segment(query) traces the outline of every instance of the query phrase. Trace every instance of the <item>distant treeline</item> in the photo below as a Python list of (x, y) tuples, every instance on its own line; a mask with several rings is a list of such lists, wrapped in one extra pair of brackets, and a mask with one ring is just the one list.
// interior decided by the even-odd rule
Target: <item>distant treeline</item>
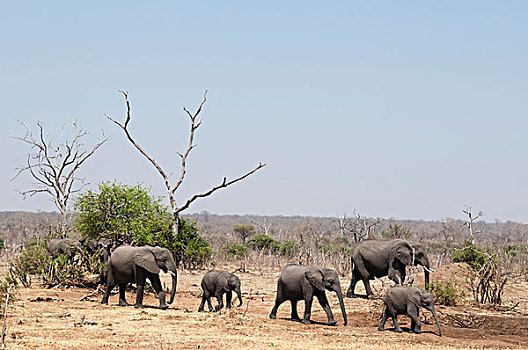
[[(334, 237), (346, 234), (351, 235), (351, 226), (363, 224), (377, 224), (372, 227), (371, 238), (383, 238), (386, 234), (401, 236), (406, 236), (410, 239), (417, 238), (437, 241), (456, 237), (457, 240), (463, 238), (467, 233), (464, 220), (456, 219), (434, 220), (435, 221), (367, 218), (358, 219), (352, 216), (346, 218), (349, 222), (348, 228), (344, 230), (340, 223), (340, 217), (280, 216), (239, 215), (219, 215), (204, 211), (196, 214), (183, 215), (183, 217), (195, 222), (203, 235), (226, 236), (233, 236), (233, 226), (242, 224), (255, 226), (256, 233), (265, 233), (279, 239), (283, 239), (297, 237), (299, 233), (308, 228), (324, 236)], [(0, 234), (7, 246), (15, 246), (37, 235), (48, 234), (57, 223), (60, 215), (56, 212), (41, 212), (5, 211), (0, 213)], [(492, 223), (478, 220), (473, 228), (480, 232), (481, 238), (488, 240), (506, 242), (525, 242), (528, 237), (528, 225), (510, 221), (503, 222), (497, 221)]]

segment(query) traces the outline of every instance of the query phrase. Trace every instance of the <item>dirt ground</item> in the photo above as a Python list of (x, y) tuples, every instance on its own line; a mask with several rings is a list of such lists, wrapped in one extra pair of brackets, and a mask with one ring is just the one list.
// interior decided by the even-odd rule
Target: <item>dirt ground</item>
[[(260, 271), (236, 272), (242, 281), (244, 303), (242, 307), (216, 313), (197, 313), (201, 294), (199, 286), (204, 271), (181, 271), (175, 301), (168, 310), (156, 309), (158, 302), (154, 294), (146, 295), (144, 302), (149, 308), (117, 307), (117, 295), (111, 296), (109, 305), (100, 305), (101, 294), (90, 295), (91, 290), (78, 288), (48, 289), (39, 288), (19, 289), (18, 300), (8, 311), (6, 344), (9, 349), (138, 349), (142, 348), (163, 349), (308, 349), (398, 349), (528, 348), (528, 282), (517, 282), (509, 285), (504, 296), (506, 306), (518, 304), (514, 309), (500, 311), (469, 306), (459, 307), (436, 307), (443, 330), (443, 337), (436, 336), (437, 329), (433, 322), (422, 326), (422, 334), (418, 335), (407, 332), (410, 323), (405, 316), (398, 317), (405, 333), (395, 334), (391, 321), (387, 321), (387, 332), (377, 331), (382, 305), (381, 300), (354, 299), (346, 298), (345, 302), (349, 324), (344, 328), (336, 294), (327, 292), (338, 326), (325, 326), (326, 315), (316, 300), (314, 300), (311, 326), (289, 320), (290, 304), (285, 302), (280, 308), (276, 320), (270, 320), (268, 316), (274, 302), (277, 277), (281, 274), (279, 268)], [(442, 267), (433, 274), (433, 281), (454, 280), (461, 286), (464, 282), (465, 266), (455, 264)], [(372, 283), (379, 292), (390, 284), (382, 279)], [(340, 281), (345, 294), (350, 280), (348, 276)], [(135, 299), (134, 292), (128, 292), (127, 299), (132, 303)], [(166, 287), (170, 285), (168, 275), (163, 277)], [(299, 312), (302, 316), (304, 305), (299, 302)], [(364, 293), (361, 282), (356, 292)], [(417, 281), (423, 281), (422, 276), (417, 276)], [(234, 272), (234, 267), (224, 269)]]

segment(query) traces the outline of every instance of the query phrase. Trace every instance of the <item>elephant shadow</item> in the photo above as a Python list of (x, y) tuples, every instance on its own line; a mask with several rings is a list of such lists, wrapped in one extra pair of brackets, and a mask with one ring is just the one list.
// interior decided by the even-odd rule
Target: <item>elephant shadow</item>
[[(329, 326), (328, 323), (318, 321), (310, 320), (310, 324), (315, 325)], [(288, 318), (284, 317), (286, 318), (279, 318), (282, 320), (294, 322), (301, 323), (302, 321), (302, 319), (296, 319)]]
[[(401, 328), (403, 332), (402, 333), (416, 334), (410, 329), (412, 328), (408, 327), (402, 326)], [(435, 335), (438, 334), (433, 331), (426, 331), (422, 330), (421, 333), (422, 334), (430, 334)], [(395, 332), (395, 328), (393, 327), (391, 328), (386, 328), (387, 331), (390, 331)]]

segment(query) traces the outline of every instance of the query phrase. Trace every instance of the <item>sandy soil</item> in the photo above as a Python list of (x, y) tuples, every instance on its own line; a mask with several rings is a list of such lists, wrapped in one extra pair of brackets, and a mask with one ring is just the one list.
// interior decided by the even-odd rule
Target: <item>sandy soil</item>
[[(201, 294), (199, 286), (204, 271), (180, 271), (179, 283), (175, 301), (168, 310), (157, 310), (158, 301), (153, 294), (146, 295), (144, 302), (149, 308), (117, 307), (117, 295), (112, 295), (109, 306), (99, 304), (102, 294), (89, 295), (91, 290), (77, 288), (61, 289), (32, 288), (19, 290), (17, 302), (9, 309), (6, 342), (8, 349), (138, 349), (146, 347), (156, 349), (258, 349), (278, 348), (283, 349), (327, 348), (348, 349), (393, 349), (398, 348), (419, 349), (484, 348), (528, 348), (528, 282), (513, 283), (509, 286), (504, 298), (507, 305), (519, 304), (514, 309), (502, 312), (469, 306), (459, 307), (436, 307), (443, 330), (443, 337), (437, 337), (435, 324), (424, 324), (420, 335), (408, 333), (409, 321), (404, 315), (399, 317), (404, 333), (399, 335), (392, 331), (392, 321), (387, 322), (387, 332), (376, 331), (382, 307), (381, 300), (345, 299), (349, 325), (344, 328), (337, 298), (334, 293), (327, 293), (339, 326), (325, 326), (326, 314), (314, 299), (312, 318), (315, 324), (305, 325), (289, 320), (290, 310), (289, 303), (284, 303), (279, 310), (277, 320), (270, 320), (268, 316), (274, 302), (276, 282), (280, 272), (278, 268), (261, 271), (237, 272), (242, 282), (244, 303), (242, 307), (216, 313), (197, 313)], [(456, 280), (461, 286), (464, 282), (464, 266), (454, 264), (443, 267), (434, 274), (433, 280)], [(375, 288), (379, 291), (389, 282), (374, 281)], [(346, 277), (340, 280), (345, 293), (350, 279)], [(128, 292), (127, 299), (132, 303), (135, 299), (134, 292)], [(299, 312), (302, 316), (304, 304), (299, 302)], [(170, 285), (168, 276), (162, 276), (166, 285)], [(467, 328), (462, 327), (455, 320), (462, 320)], [(357, 292), (365, 293), (360, 282)]]

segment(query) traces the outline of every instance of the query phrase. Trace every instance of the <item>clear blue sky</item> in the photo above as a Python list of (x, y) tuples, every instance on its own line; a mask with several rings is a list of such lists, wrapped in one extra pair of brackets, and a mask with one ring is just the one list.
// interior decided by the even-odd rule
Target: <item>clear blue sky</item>
[(9, 136), (24, 134), (16, 119), (32, 124), (40, 119), (51, 134), (56, 134), (62, 124), (76, 118), (91, 132), (89, 142), (93, 144), (103, 129), (112, 138), (80, 171), (94, 185), (103, 180), (146, 183), (157, 194), (165, 194), (160, 176), (125, 139), (121, 131), (104, 117), (105, 112), (123, 121), (124, 105), (118, 89), (128, 89), (133, 109), (132, 134), (169, 171), (178, 173), (179, 158), (175, 152), (184, 150), (188, 133), (188, 120), (181, 107), (196, 108), (207, 88), (210, 93), (196, 141), (198, 147), (190, 154), (188, 178), (178, 197), (181, 201), (218, 183), (223, 176), (234, 177), (265, 161), (269, 165), (245, 181), (196, 203), (187, 212), (206, 210), (216, 213), (304, 215), (334, 215), (355, 210), (367, 216), (434, 219), (449, 217), (462, 218), (465, 204), (484, 212), (486, 220), (502, 219), (528, 222), (528, 150), (528, 64), (528, 1), (170, 1), (28, 1), (3, 3), (0, 13), (0, 145), (2, 153), (0, 210), (54, 210), (54, 206), (45, 195), (24, 200), (14, 190), (28, 188), (32, 182), (28, 176), (9, 181), (27, 154), (27, 147)]

